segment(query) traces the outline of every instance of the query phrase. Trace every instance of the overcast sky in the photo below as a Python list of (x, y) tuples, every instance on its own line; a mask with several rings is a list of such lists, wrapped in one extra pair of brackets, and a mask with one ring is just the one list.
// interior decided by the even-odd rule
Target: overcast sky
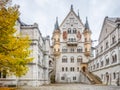
[(35, 22), (39, 24), (39, 28), (42, 34), (42, 36), (50, 35), (51, 37), (54, 27), (54, 25), (56, 17), (58, 16), (59, 24), (61, 24), (64, 19), (67, 15), (69, 13), (71, 4), (73, 4), (74, 11), (77, 13), (79, 9), (80, 18), (84, 24), (85, 22), (86, 15), (88, 17), (89, 25), (92, 32), (92, 39), (97, 40), (99, 36), (99, 32), (100, 33), (104, 18), (106, 17), (104, 16), (113, 17), (120, 17), (120, 0), (13, 0), (13, 3), (19, 5), (20, 5), (20, 17), (22, 21), (23, 22), (27, 24), (33, 24)]

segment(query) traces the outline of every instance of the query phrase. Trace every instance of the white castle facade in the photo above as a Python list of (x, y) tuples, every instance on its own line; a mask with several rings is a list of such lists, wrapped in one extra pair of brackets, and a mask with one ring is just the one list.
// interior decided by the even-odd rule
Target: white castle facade
[(82, 69), (88, 68), (85, 66), (89, 59), (90, 54), (91, 50), (91, 36), (90, 38), (91, 32), (89, 28), (88, 21), (86, 20), (85, 26), (82, 22), (79, 16), (79, 13), (77, 16), (73, 9), (73, 6), (71, 6), (70, 12), (68, 14), (66, 18), (65, 18), (60, 26), (58, 24), (58, 20), (56, 20), (55, 28), (53, 34), (52, 38), (53, 46), (53, 53), (55, 61), (55, 79), (57, 83), (79, 83), (81, 80), (82, 79), (80, 75), (82, 75), (81, 74)]
[(32, 42), (30, 46), (30, 50), (32, 50), (32, 52), (30, 56), (31, 57), (33, 57), (33, 61), (32, 62), (28, 64), (29, 69), (27, 73), (23, 76), (19, 78), (17, 78), (14, 76), (7, 76), (3, 77), (1, 74), (1, 78), (0, 83), (4, 85), (15, 85), (17, 84), (23, 86), (25, 85), (30, 86), (39, 86), (44, 84), (48, 84), (50, 83), (49, 74), (49, 70), (50, 66), (49, 65), (49, 61), (51, 61), (50, 54), (51, 53), (50, 46), (50, 40), (49, 36), (48, 36), (44, 38), (41, 33), (39, 29), (37, 24), (35, 22), (33, 25), (29, 25), (25, 24), (24, 23), (20, 21), (20, 18), (16, 23), (15, 28), (17, 29), (17, 33), (21, 33), (24, 36), (29, 36), (29, 37)]
[(120, 84), (120, 18), (112, 18), (106, 17), (104, 20), (104, 21), (101, 32), (99, 38), (99, 42), (97, 46), (96, 47), (96, 56), (93, 60), (89, 61), (88, 66), (89, 71), (99, 76), (104, 84), (113, 85), (115, 85)]
[(43, 37), (39, 29), (37, 24), (35, 22), (33, 25), (29, 25), (25, 24), (19, 19), (16, 23), (15, 28), (17, 29), (17, 33), (21, 33), (23, 36), (27, 34), (32, 42), (30, 46), (30, 48), (32, 51), (30, 57), (33, 57), (35, 59), (30, 63), (28, 64), (29, 70), (25, 75), (19, 78), (17, 78), (14, 76), (5, 76), (5, 77), (0, 74), (0, 84), (7, 85), (14, 85), (18, 84), (24, 86), (38, 86), (46, 84), (50, 84), (51, 82), (62, 83), (76, 83), (97, 84), (102, 84), (117, 85), (120, 81), (120, 18), (112, 18), (106, 17), (104, 21), (103, 25), (99, 38), (99, 43), (95, 48), (96, 54), (95, 58), (93, 57), (92, 52), (93, 52), (91, 36), (91, 30), (90, 30), (87, 18), (85, 24), (83, 24), (80, 17), (75, 12), (74, 12), (72, 4), (71, 7), (70, 11), (66, 17), (60, 25), (60, 27), (58, 23), (58, 18), (56, 18), (56, 21), (52, 37), (52, 45), (50, 45), (50, 38), (49, 36)]

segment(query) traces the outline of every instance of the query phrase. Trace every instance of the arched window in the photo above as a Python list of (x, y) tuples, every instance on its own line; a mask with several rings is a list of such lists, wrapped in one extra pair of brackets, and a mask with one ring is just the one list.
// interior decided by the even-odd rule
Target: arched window
[(75, 27), (73, 30), (73, 34), (76, 34), (77, 31)]
[(74, 52), (74, 48), (69, 49), (72, 51), (70, 52)]
[(62, 71), (64, 71), (64, 67), (62, 67)]
[(78, 47), (77, 50), (78, 53), (82, 53), (82, 47)]
[(117, 62), (117, 55), (115, 53), (115, 62)]
[(102, 60), (101, 62), (101, 67), (103, 67), (103, 63), (104, 64)]
[(106, 58), (106, 65), (109, 65), (109, 59), (107, 55)]
[(73, 56), (69, 59), (71, 59), (71, 63), (74, 63), (74, 57)]
[(114, 71), (113, 75), (113, 79), (116, 79), (116, 73)]
[(67, 63), (67, 57), (65, 56), (62, 57), (62, 62), (65, 63)]
[(74, 38), (74, 41), (76, 41), (76, 38)]
[(117, 56), (114, 51), (112, 54), (112, 63), (116, 63), (117, 61)]
[(67, 52), (67, 48), (65, 47), (63, 47), (62, 50), (62, 52), (66, 53)]
[(68, 71), (68, 68), (66, 66), (66, 71)]
[(69, 27), (68, 29), (68, 34), (70, 34), (71, 33), (71, 29)]
[(52, 61), (50, 59), (49, 63), (49, 67), (53, 66), (52, 65)]
[(113, 36), (112, 39), (112, 44), (116, 43), (115, 42), (115, 36)]
[(82, 62), (82, 56), (78, 56), (77, 58), (77, 62)]
[(97, 68), (99, 68), (99, 63), (97, 63)]

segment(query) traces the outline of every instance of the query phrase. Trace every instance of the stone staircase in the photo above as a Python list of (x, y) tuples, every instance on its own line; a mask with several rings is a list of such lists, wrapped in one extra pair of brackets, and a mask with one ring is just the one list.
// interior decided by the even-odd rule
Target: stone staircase
[(84, 73), (89, 80), (90, 80), (91, 84), (102, 84), (102, 82), (100, 78), (92, 73), (88, 71), (84, 72), (81, 73)]

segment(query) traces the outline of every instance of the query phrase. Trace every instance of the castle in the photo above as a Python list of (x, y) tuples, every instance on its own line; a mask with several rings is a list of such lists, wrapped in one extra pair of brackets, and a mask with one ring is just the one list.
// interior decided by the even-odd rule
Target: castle
[[(99, 38), (99, 44), (95, 47), (93, 49), (92, 44), (91, 35), (92, 33), (89, 26), (88, 20), (86, 17), (86, 20), (85, 25), (82, 21), (79, 15), (75, 13), (72, 4), (70, 10), (70, 11), (63, 21), (59, 26), (58, 22), (58, 18), (56, 18), (56, 24), (55, 22), (52, 38), (52, 45), (50, 45), (50, 38), (49, 36), (43, 37), (38, 27), (38, 26), (37, 22), (32, 25), (28, 25), (24, 23), (19, 19), (16, 23), (15, 28), (18, 30), (17, 33), (22, 33), (22, 35), (29, 35), (30, 38), (32, 42), (30, 48), (33, 51), (30, 56), (34, 58), (33, 62), (32, 62), (28, 64), (29, 70), (25, 76), (18, 78), (14, 76), (9, 76), (3, 77), (1, 72), (0, 79), (0, 83), (7, 85), (13, 85), (17, 83), (15, 82), (19, 82), (19, 85), (35, 86), (39, 86), (45, 84), (50, 84), (51, 82), (62, 83), (77, 83), (98, 84), (117, 85), (116, 81), (117, 82), (120, 83), (120, 69), (119, 71), (120, 65), (120, 18), (112, 18), (106, 17), (104, 21), (103, 25)], [(95, 49), (96, 53), (95, 57), (93, 57), (93, 52)]]

